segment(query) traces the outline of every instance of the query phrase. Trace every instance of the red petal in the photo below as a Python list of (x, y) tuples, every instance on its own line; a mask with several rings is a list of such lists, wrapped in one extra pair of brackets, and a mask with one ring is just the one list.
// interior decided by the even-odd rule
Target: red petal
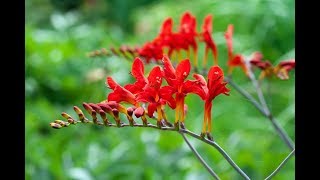
[(289, 60), (283, 61), (279, 63), (279, 67), (287, 69), (288, 71), (294, 68), (295, 68), (295, 59), (293, 59)]
[(157, 107), (157, 103), (149, 103), (148, 108), (148, 115), (150, 118), (153, 117), (153, 113), (156, 111)]
[(117, 86), (121, 86), (113, 80), (112, 77), (108, 76), (106, 79), (106, 84), (108, 84), (109, 88), (111, 88), (113, 91)]
[(228, 26), (227, 30), (225, 34), (225, 38), (227, 43), (228, 53), (229, 61), (231, 61), (233, 57), (232, 41), (233, 31), (233, 25), (231, 24), (229, 25)]
[(171, 34), (172, 32), (173, 21), (172, 18), (167, 18), (163, 23), (161, 29), (160, 34)]
[(209, 69), (208, 76), (208, 88), (209, 90), (215, 87), (213, 86), (219, 82), (220, 84), (224, 79), (224, 75), (222, 69), (218, 66), (213, 66)]
[(180, 23), (180, 29), (179, 31), (183, 33), (193, 33), (191, 34), (195, 33), (196, 29), (196, 20), (194, 16), (192, 16), (190, 12), (186, 12), (182, 15)]
[(160, 94), (161, 99), (165, 100), (172, 109), (175, 109), (176, 105), (176, 103), (173, 97), (171, 96), (176, 92), (174, 88), (170, 86), (164, 86), (162, 87), (161, 87), (159, 91), (159, 96)]
[(157, 66), (153, 68), (149, 74), (148, 78), (148, 82), (149, 82), (148, 86), (151, 86), (157, 89), (159, 89), (162, 83), (162, 75), (163, 75), (161, 70), (159, 66)]
[(195, 74), (197, 73), (193, 74), (193, 76), (198, 82), (199, 80), (199, 83), (203, 86), (207, 86), (207, 83), (205, 79), (201, 74)]
[(179, 82), (183, 82), (186, 79), (190, 72), (191, 66), (189, 59), (186, 59), (182, 61), (177, 65), (176, 72), (176, 78)]
[(120, 86), (117, 86), (114, 90), (114, 91), (109, 94), (108, 97), (108, 101), (110, 101), (123, 102), (121, 101), (127, 102), (134, 105), (136, 104), (135, 96), (129, 91), (126, 89)]
[(182, 90), (185, 95), (189, 93), (193, 93), (198, 95), (202, 98), (201, 99), (205, 100), (207, 96), (207, 92), (204, 90), (207, 88), (203, 88), (200, 83), (196, 80), (187, 80), (187, 81), (183, 83), (183, 87), (181, 88), (184, 90)]
[(208, 31), (207, 32), (211, 33), (212, 31), (212, 14), (211, 16), (210, 14), (206, 16), (203, 23), (202, 27), (202, 31), (204, 32)]
[(132, 74), (138, 81), (140, 80), (144, 80), (144, 65), (140, 58), (136, 57), (132, 65)]
[(244, 63), (243, 56), (239, 54), (236, 54), (232, 59), (228, 61), (228, 65), (231, 66), (240, 66), (244, 65)]
[(171, 63), (170, 59), (165, 55), (164, 55), (162, 59), (162, 60), (164, 67), (164, 69), (163, 67), (165, 77), (168, 78), (174, 79), (176, 78), (175, 74), (176, 72), (172, 64)]

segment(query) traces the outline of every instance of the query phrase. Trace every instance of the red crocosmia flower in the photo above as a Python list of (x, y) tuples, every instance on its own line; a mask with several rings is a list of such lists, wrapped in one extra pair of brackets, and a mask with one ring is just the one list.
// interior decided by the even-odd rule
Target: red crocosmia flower
[(132, 76), (136, 79), (136, 82), (133, 84), (129, 84), (124, 86), (124, 88), (130, 91), (131, 93), (136, 94), (142, 91), (146, 84), (147, 84), (147, 80), (144, 76), (144, 65), (140, 58), (136, 57), (132, 65), (132, 69), (131, 72)]
[(165, 88), (161, 87), (163, 74), (162, 71), (159, 66), (157, 66), (153, 68), (149, 74), (148, 79), (148, 83), (143, 92), (140, 92), (137, 96), (137, 101), (140, 102), (147, 102), (148, 104), (148, 115), (149, 117), (153, 117), (153, 113), (157, 110), (158, 120), (158, 125), (160, 125), (160, 120), (164, 119), (162, 110), (162, 106), (166, 104), (167, 103), (171, 108), (175, 108), (175, 102), (172, 96), (172, 93), (169, 89), (169, 91)]
[(164, 71), (164, 77), (166, 80), (169, 86), (165, 86), (163, 87), (166, 91), (170, 91), (174, 93), (175, 93), (176, 109), (175, 119), (175, 123), (176, 125), (179, 121), (180, 122), (184, 123), (184, 101), (185, 97), (188, 93), (192, 93), (197, 94), (200, 96), (201, 92), (201, 87), (200, 83), (197, 82), (199, 81), (189, 80), (185, 81), (188, 76), (190, 72), (191, 67), (190, 62), (188, 59), (181, 61), (177, 66), (175, 70), (173, 66), (172, 65), (170, 59), (166, 56), (164, 56), (162, 60), (163, 61)]
[(234, 29), (232, 24), (230, 25), (229, 25), (225, 34), (226, 44), (227, 42), (228, 54), (228, 74), (231, 74), (233, 70), (234, 67), (239, 66), (243, 69), (246, 74), (247, 75), (248, 75), (248, 71), (244, 61), (244, 57), (240, 54), (235, 54), (234, 56), (233, 51), (232, 43), (233, 29)]
[(173, 26), (173, 22), (172, 18), (167, 18), (163, 23), (159, 34), (157, 38), (156, 39), (156, 40), (161, 41), (161, 45), (164, 46), (171, 47), (172, 37), (173, 32), (172, 31)]
[(212, 123), (211, 125), (212, 119), (211, 112), (212, 106), (212, 102), (217, 95), (222, 94), (229, 95), (229, 91), (230, 91), (226, 86), (227, 82), (224, 82), (224, 75), (222, 69), (218, 66), (213, 66), (209, 69), (208, 76), (208, 83), (204, 80), (203, 76), (198, 74), (194, 75), (196, 79), (198, 79), (202, 86), (203, 90), (206, 94), (205, 101), (205, 108), (203, 126), (201, 134), (204, 138), (205, 134), (207, 134), (208, 138), (212, 139), (211, 135)]
[(294, 68), (295, 68), (295, 59), (290, 59), (292, 60), (288, 60), (280, 62), (274, 69), (274, 74), (282, 80), (290, 79), (289, 78), (288, 72)]
[(153, 42), (148, 42), (144, 44), (142, 48), (140, 48), (138, 52), (139, 56), (144, 58), (147, 64), (151, 62), (151, 60), (157, 61), (161, 59), (163, 54), (163, 49), (161, 45), (161, 42), (155, 41), (151, 41)]
[(207, 15), (204, 20), (202, 27), (201, 39), (206, 43), (205, 52), (204, 60), (203, 65), (205, 67), (207, 62), (207, 58), (209, 51), (210, 50), (211, 50), (214, 56), (214, 62), (217, 66), (218, 62), (217, 55), (218, 57), (217, 47), (211, 35), (212, 33), (212, 15)]
[(197, 48), (198, 48), (196, 40), (197, 33), (196, 30), (196, 18), (193, 16), (192, 16), (190, 12), (186, 12), (182, 15), (180, 23), (179, 35), (180, 34), (183, 41), (182, 48), (186, 50), (187, 50), (188, 58), (190, 58), (190, 56), (189, 47), (191, 46), (193, 50), (194, 56), (194, 65), (197, 66)]
[(288, 72), (294, 68), (295, 68), (295, 60), (293, 59), (287, 60), (280, 62), (277, 66), (273, 66), (268, 60), (262, 61), (262, 56), (261, 52), (260, 54), (255, 53), (250, 61), (250, 64), (255, 67), (257, 67), (262, 70), (262, 71), (259, 77), (260, 80), (264, 78), (265, 77), (270, 77), (273, 75), (275, 75), (282, 80), (290, 79), (289, 78)]
[(112, 79), (112, 77), (107, 77), (106, 83), (110, 86), (108, 87), (113, 90), (108, 96), (108, 101), (116, 101), (117, 103), (122, 102), (126, 102), (135, 105), (137, 105), (137, 103), (135, 99), (135, 96), (128, 90), (121, 86)]

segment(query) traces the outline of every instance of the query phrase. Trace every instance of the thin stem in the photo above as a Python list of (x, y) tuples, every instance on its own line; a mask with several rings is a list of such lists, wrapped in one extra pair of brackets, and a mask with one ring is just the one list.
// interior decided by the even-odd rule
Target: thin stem
[(286, 163), (295, 153), (295, 149), (293, 149), (293, 150), (280, 164), (266, 179), (265, 177), (265, 180), (269, 180), (270, 179), (277, 174), (280, 170)]
[(225, 79), (228, 83), (229, 84), (238, 91), (238, 92), (249, 100), (263, 115), (267, 117), (268, 113), (267, 115), (261, 106), (255, 99), (254, 97), (235, 83), (231, 78), (225, 77)]
[(231, 78), (229, 78), (225, 77), (225, 80), (233, 87), (242, 95), (248, 99), (249, 99), (252, 104), (259, 110), (259, 112), (269, 119), (276, 131), (280, 137), (286, 144), (291, 150), (293, 150), (295, 145), (291, 139), (285, 131), (276, 120), (272, 115), (270, 111), (266, 112), (256, 100), (246, 91), (240, 87), (234, 82), (233, 82)]
[(269, 118), (272, 124), (278, 133), (281, 138), (287, 145), (291, 150), (294, 150), (295, 146), (294, 143), (285, 131), (276, 120), (273, 116), (269, 116)]
[[(104, 124), (99, 123), (95, 125), (118, 128), (128, 127), (143, 127), (156, 129), (166, 131), (175, 131), (181, 133), (185, 133), (203, 142), (208, 144), (216, 149), (228, 162), (239, 174), (247, 180), (251, 180), (250, 179), (232, 159), (223, 149), (223, 148), (219, 146), (217, 142), (206, 139), (195, 133), (186, 129), (179, 128), (179, 130), (178, 130), (174, 127), (159, 127), (150, 123), (145, 126), (142, 124), (135, 124), (132, 126), (131, 125), (122, 123), (119, 127), (115, 124), (104, 125)], [(78, 123), (83, 123), (80, 121), (75, 121), (75, 125)], [(85, 123), (95, 124), (92, 122), (94, 121), (89, 121)]]
[(257, 92), (258, 97), (261, 104), (263, 108), (267, 115), (268, 114), (269, 116), (270, 112), (270, 111), (265, 100), (262, 90), (260, 87), (260, 86), (256, 79), (254, 74), (251, 69), (251, 64), (250, 66), (249, 61), (245, 61), (247, 62), (245, 63), (248, 71), (249, 80), (250, 79)]
[(184, 140), (195, 155), (201, 163), (208, 171), (215, 179), (220, 180), (220, 178), (218, 176), (209, 166), (203, 159), (201, 156), (188, 140), (183, 132), (180, 132), (180, 133), (182, 136)]
[(182, 132), (190, 135), (197, 139), (202, 141), (212, 146), (220, 152), (220, 153), (229, 163), (241, 176), (248, 180), (250, 180), (250, 179), (232, 159), (217, 142), (202, 138), (202, 137), (186, 129), (180, 129)]

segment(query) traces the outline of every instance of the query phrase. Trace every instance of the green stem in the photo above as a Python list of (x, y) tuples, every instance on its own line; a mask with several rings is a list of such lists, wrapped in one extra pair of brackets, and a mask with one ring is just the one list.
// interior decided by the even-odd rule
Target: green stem
[(269, 180), (270, 179), (277, 174), (280, 170), (286, 163), (295, 153), (295, 149), (293, 149), (293, 150), (280, 164), (266, 179), (265, 177), (265, 180)]
[(203, 159), (193, 146), (191, 144), (186, 137), (184, 133), (180, 132), (180, 133), (182, 136), (184, 140), (195, 155), (201, 163), (208, 171), (215, 179), (220, 180), (220, 178), (218, 176), (209, 166)]

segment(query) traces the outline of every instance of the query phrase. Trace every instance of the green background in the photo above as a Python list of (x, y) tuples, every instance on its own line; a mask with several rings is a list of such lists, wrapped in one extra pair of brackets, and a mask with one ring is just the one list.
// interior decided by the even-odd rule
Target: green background
[[(133, 45), (140, 45), (153, 39), (159, 31), (160, 25), (165, 18), (171, 16), (176, 27), (183, 12), (190, 11), (197, 19), (197, 29), (200, 29), (203, 19), (209, 13), (214, 14), (213, 36), (218, 46), (219, 56), (219, 65), (226, 70), (227, 55), (224, 34), (228, 24), (234, 24), (234, 52), (249, 55), (255, 51), (261, 51), (265, 58), (276, 64), (283, 60), (295, 57), (295, 5), (293, 0), (265, 0), (219, 1), (207, 0), (189, 1), (177, 0), (153, 1), (139, 0), (135, 1), (113, 0), (98, 1), (94, 0), (50, 0), (28, 0), (26, 4), (25, 47), (25, 73), (26, 124), (25, 139), (26, 145), (25, 178), (34, 180), (59, 179), (192, 179), (209, 179), (210, 175), (197, 160), (178, 133), (139, 128), (107, 128), (81, 124), (58, 130), (50, 128), (49, 123), (56, 119), (62, 119), (60, 112), (66, 112), (74, 116), (72, 107), (76, 105), (82, 108), (82, 102), (101, 102), (109, 92), (105, 84), (105, 76), (112, 76), (122, 85), (134, 81), (129, 75), (131, 62), (118, 57), (87, 58), (86, 53), (104, 47), (118, 46), (122, 44)], [(215, 139), (244, 171), (253, 179), (262, 179), (268, 176), (290, 152), (288, 148), (278, 136), (268, 120), (259, 113), (248, 100), (241, 96), (229, 85), (231, 91), (229, 97), (221, 95), (213, 101), (213, 135)], [(295, 136), (295, 82), (294, 71), (291, 71), (289, 80), (283, 81), (274, 78), (263, 80), (262, 87), (268, 104), (276, 118), (293, 140)], [(242, 179), (221, 155), (212, 147), (190, 137), (191, 142), (216, 173), (223, 179)], [(203, 102), (196, 95), (189, 95), (186, 100), (189, 109), (186, 119), (187, 128), (197, 133), (201, 131), (203, 115)], [(273, 179), (294, 179), (295, 166), (293, 157)], [(255, 90), (239, 68), (233, 73), (234, 81), (251, 93), (255, 95)], [(203, 57), (204, 46), (200, 44), (199, 57)], [(172, 111), (168, 110), (169, 119), (173, 120)], [(147, 71), (153, 66), (149, 64)]]

